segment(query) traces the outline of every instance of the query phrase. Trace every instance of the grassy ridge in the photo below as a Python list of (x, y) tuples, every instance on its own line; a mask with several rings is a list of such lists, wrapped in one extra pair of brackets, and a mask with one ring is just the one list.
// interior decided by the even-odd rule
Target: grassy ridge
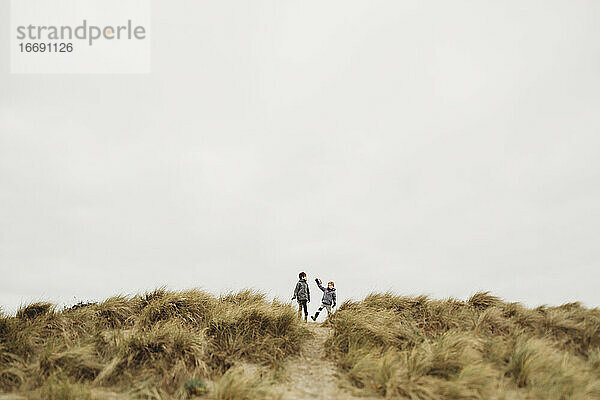
[(387, 398), (423, 399), (600, 399), (600, 310), (583, 308), (578, 302), (556, 307), (543, 307), (528, 309), (517, 303), (506, 303), (487, 293), (477, 293), (466, 302), (451, 299), (443, 301), (431, 300), (426, 297), (402, 297), (388, 293), (371, 295), (359, 302), (345, 302), (330, 321), (334, 334), (328, 339), (328, 347), (353, 386), (366, 394), (378, 394)]
[[(0, 316), (0, 391), (14, 392), (31, 400), (120, 399), (188, 399), (197, 396), (222, 400), (278, 399), (277, 386), (283, 362), (298, 354), (310, 334), (291, 306), (267, 299), (262, 294), (247, 290), (217, 297), (199, 290), (172, 292), (163, 289), (132, 297), (116, 296), (99, 303), (80, 304), (59, 311), (51, 303), (35, 303), (19, 309), (15, 316)], [(346, 301), (326, 323), (333, 330), (325, 346), (339, 366), (342, 378), (339, 382), (358, 394), (413, 400), (458, 399), (600, 399), (600, 310), (586, 308), (577, 303), (531, 309), (516, 303), (507, 303), (487, 293), (479, 293), (466, 300), (432, 300), (426, 297), (406, 297), (385, 293), (371, 295), (358, 302)]]
[(252, 389), (255, 398), (265, 397), (267, 392), (259, 387), (257, 379), (232, 366), (242, 361), (275, 367), (285, 358), (298, 353), (303, 340), (308, 337), (308, 331), (298, 322), (296, 312), (289, 305), (267, 301), (264, 295), (249, 290), (217, 297), (198, 290), (171, 292), (163, 289), (130, 298), (122, 296), (112, 297), (101, 303), (81, 304), (59, 311), (51, 303), (35, 303), (22, 308), (13, 316), (0, 317), (0, 390), (17, 391), (33, 399), (77, 399), (111, 397), (111, 392), (119, 393), (120, 397), (165, 399), (172, 398), (182, 399), (203, 391), (203, 381), (215, 381), (215, 386), (211, 394), (216, 398), (244, 398), (243, 394)]

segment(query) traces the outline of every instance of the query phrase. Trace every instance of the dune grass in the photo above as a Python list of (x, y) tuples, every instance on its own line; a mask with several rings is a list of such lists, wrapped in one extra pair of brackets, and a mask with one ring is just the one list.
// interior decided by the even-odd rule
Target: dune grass
[(195, 397), (207, 382), (215, 387), (208, 395), (220, 399), (252, 397), (240, 394), (252, 392), (259, 398), (269, 398), (267, 381), (245, 374), (234, 366), (240, 362), (254, 363), (266, 368), (279, 366), (286, 357), (297, 354), (303, 341), (309, 336), (307, 329), (297, 319), (296, 311), (289, 306), (275, 301), (267, 301), (264, 295), (253, 291), (244, 291), (217, 297), (199, 290), (175, 292), (161, 289), (133, 297), (116, 296), (99, 303), (81, 303), (61, 311), (49, 303), (36, 303), (21, 307), (14, 316), (0, 315), (0, 391), (21, 393), (32, 399), (73, 399), (102, 398), (102, 393), (119, 393), (120, 398), (184, 399)]
[[(0, 391), (21, 395), (29, 399), (157, 399), (279, 399), (276, 380), (285, 375), (281, 369), (287, 359), (297, 355), (310, 334), (291, 306), (269, 300), (261, 293), (246, 291), (217, 296), (198, 290), (176, 292), (159, 289), (135, 296), (115, 296), (98, 303), (80, 303), (62, 310), (50, 303), (40, 302), (21, 307), (14, 316), (0, 315)], [(477, 293), (467, 300), (434, 300), (424, 296), (408, 297), (382, 293), (370, 295), (361, 301), (346, 301), (325, 323), (333, 331), (326, 343), (327, 350), (338, 366), (341, 385), (358, 394), (410, 400), (461, 399), (545, 399), (568, 400), (600, 399), (600, 310), (586, 308), (577, 303), (531, 309), (516, 303), (508, 303), (488, 293)]]
[(543, 307), (529, 309), (517, 303), (506, 303), (487, 293), (477, 293), (466, 301), (454, 300), (431, 300), (426, 297), (406, 297), (386, 293), (370, 295), (360, 302), (345, 302), (328, 322), (334, 330), (327, 344), (332, 356), (337, 358), (340, 366), (351, 385), (366, 394), (376, 394), (386, 398), (423, 399), (600, 399), (600, 310), (586, 308), (575, 302), (557, 307)]

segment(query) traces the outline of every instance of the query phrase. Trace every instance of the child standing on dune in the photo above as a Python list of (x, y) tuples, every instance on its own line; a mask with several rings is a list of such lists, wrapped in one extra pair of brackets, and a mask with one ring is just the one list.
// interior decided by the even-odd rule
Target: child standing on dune
[(299, 280), (295, 288), (294, 293), (292, 300), (297, 299), (299, 307), (298, 312), (298, 319), (301, 319), (302, 315), (302, 311), (304, 311), (304, 321), (307, 321), (308, 314), (307, 303), (310, 302), (310, 293), (308, 284), (306, 281), (306, 272), (300, 272), (299, 276)]
[(315, 315), (310, 317), (315, 322), (320, 312), (325, 308), (327, 309), (327, 316), (331, 315), (331, 309), (336, 306), (336, 290), (334, 287), (334, 282), (332, 281), (329, 282), (327, 288), (322, 286), (322, 281), (317, 277), (315, 280), (318, 286), (323, 292), (322, 303)]

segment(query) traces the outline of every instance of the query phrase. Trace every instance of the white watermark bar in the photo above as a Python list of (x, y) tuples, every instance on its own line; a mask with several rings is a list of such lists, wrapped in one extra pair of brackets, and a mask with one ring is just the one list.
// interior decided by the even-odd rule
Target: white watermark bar
[(10, 60), (12, 73), (149, 73), (151, 68), (151, 15), (150, 0), (11, 0)]

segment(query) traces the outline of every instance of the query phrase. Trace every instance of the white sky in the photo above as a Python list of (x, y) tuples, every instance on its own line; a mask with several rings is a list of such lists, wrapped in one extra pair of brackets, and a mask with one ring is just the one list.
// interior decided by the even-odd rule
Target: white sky
[[(189, 1), (153, 2), (151, 75), (9, 75), (7, 28), (0, 37), (0, 306), (10, 313), (20, 304), (42, 299), (62, 304), (146, 291), (164, 285), (173, 289), (201, 287), (216, 293), (250, 287), (289, 300), (300, 269), (336, 283), (340, 299), (362, 297), (372, 290), (464, 298), (481, 289), (529, 305), (579, 300), (590, 306), (600, 306), (600, 209), (600, 1), (301, 1)], [(0, 25), (8, 27), (8, 2), (0, 3)]]

